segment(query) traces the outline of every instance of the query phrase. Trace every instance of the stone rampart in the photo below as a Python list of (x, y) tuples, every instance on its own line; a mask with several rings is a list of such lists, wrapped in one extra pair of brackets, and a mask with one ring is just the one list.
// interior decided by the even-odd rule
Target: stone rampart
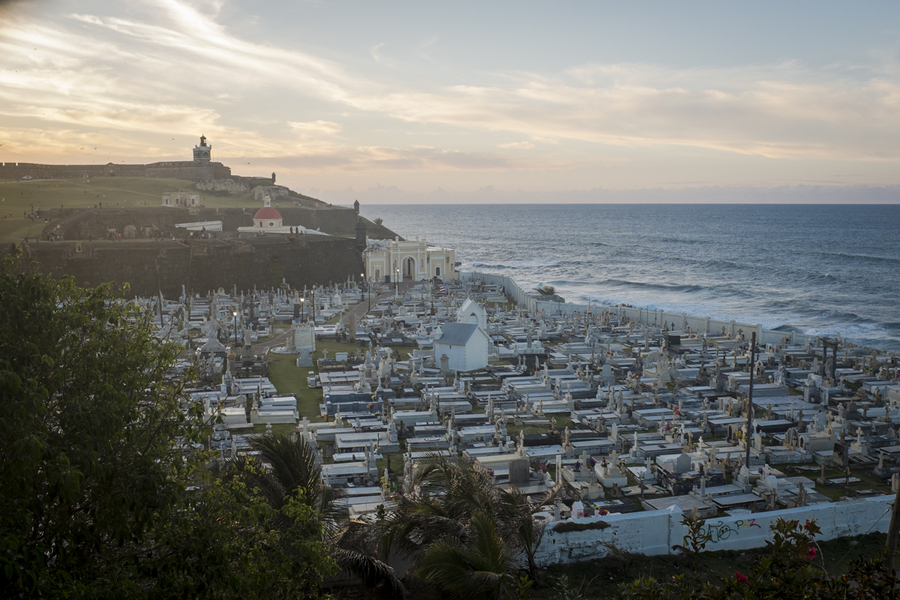
[[(43, 239), (58, 235), (61, 240), (86, 240), (90, 237), (95, 240), (105, 239), (110, 230), (123, 234), (126, 227), (133, 226), (137, 232), (137, 238), (155, 238), (168, 230), (168, 236), (184, 237), (185, 230), (176, 230), (175, 225), (179, 223), (210, 221), (222, 221), (224, 232), (236, 232), (237, 227), (253, 226), (252, 218), (259, 206), (251, 206), (240, 208), (204, 208), (161, 207), (68, 209), (63, 210), (53, 209), (46, 212), (53, 217), (62, 217), (62, 221), (53, 221), (44, 231)], [(339, 207), (320, 208), (290, 205), (284, 206), (277, 208), (283, 217), (285, 226), (300, 226), (342, 236), (354, 236), (357, 216), (352, 209)]]
[(362, 272), (364, 263), (352, 239), (318, 236), (265, 236), (259, 238), (237, 239), (215, 239), (180, 241), (160, 240), (69, 242), (39, 242), (24, 245), (23, 266), (35, 263), (38, 269), (58, 277), (70, 275), (83, 287), (93, 287), (109, 281), (129, 284), (128, 297), (156, 295), (158, 288), (167, 298), (181, 295), (182, 286), (194, 293), (202, 293), (219, 288), (247, 290), (255, 289), (266, 290), (286, 282), (295, 288), (341, 282)]
[(232, 178), (230, 168), (218, 162), (203, 163), (190, 161), (169, 161), (149, 164), (120, 164), (110, 163), (103, 165), (52, 165), (32, 163), (0, 163), (0, 180), (17, 180), (27, 177), (34, 179), (81, 179), (93, 177), (129, 177), (170, 178), (202, 181)]

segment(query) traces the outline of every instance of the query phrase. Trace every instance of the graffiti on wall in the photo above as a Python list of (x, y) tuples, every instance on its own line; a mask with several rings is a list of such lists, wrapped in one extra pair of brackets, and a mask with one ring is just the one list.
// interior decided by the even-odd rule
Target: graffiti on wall
[(727, 523), (722, 521), (713, 522), (707, 521), (704, 525), (703, 535), (709, 536), (709, 540), (713, 543), (726, 540), (732, 536), (736, 536), (740, 535), (742, 529), (762, 528), (760, 524), (756, 523), (756, 519), (748, 519), (744, 520), (739, 520)]

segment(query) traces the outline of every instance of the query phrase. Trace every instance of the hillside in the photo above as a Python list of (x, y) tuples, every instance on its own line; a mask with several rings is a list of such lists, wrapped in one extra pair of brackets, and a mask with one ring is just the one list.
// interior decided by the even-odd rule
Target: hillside
[[(204, 207), (211, 209), (252, 209), (262, 204), (249, 193), (228, 195), (197, 191), (193, 181), (180, 179), (126, 177), (96, 177), (89, 180), (60, 180), (0, 181), (0, 242), (21, 242), (27, 237), (31, 239), (40, 236), (46, 225), (43, 219), (50, 218), (52, 222), (69, 209), (92, 208), (101, 205), (105, 208), (143, 209), (160, 207), (162, 192), (182, 191), (199, 193)], [(314, 214), (322, 211), (322, 218), (314, 220), (323, 224), (322, 231), (341, 237), (354, 237), (355, 218), (323, 218), (332, 209), (343, 213), (347, 210), (292, 191), (290, 200), (283, 198), (277, 199), (276, 206), (283, 209), (301, 204)], [(394, 238), (394, 232), (363, 219), (366, 224), (368, 236), (377, 239)], [(34, 210), (38, 216), (34, 219), (27, 217)]]

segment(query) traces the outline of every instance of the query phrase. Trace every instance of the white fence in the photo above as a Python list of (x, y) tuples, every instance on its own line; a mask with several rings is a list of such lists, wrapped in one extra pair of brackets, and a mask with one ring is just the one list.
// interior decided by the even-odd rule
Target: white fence
[(473, 272), (462, 272), (459, 279), (467, 281), (478, 281), (491, 285), (498, 285), (504, 287), (507, 295), (531, 312), (541, 311), (548, 316), (590, 312), (597, 314), (606, 311), (617, 315), (621, 318), (628, 318), (637, 325), (661, 327), (666, 325), (673, 326), (675, 330), (686, 331), (690, 328), (692, 332), (712, 335), (724, 333), (732, 338), (742, 332), (749, 341), (751, 332), (756, 331), (758, 343), (779, 346), (786, 337), (791, 344), (803, 345), (809, 340), (810, 344), (815, 347), (819, 341), (818, 337), (797, 333), (763, 329), (760, 324), (747, 324), (728, 321), (713, 320), (709, 317), (699, 317), (651, 310), (644, 308), (617, 305), (611, 306), (592, 304), (561, 303), (541, 300), (541, 295), (536, 292), (523, 290), (513, 279), (506, 276)]
[[(688, 529), (682, 524), (683, 514), (676, 506), (671, 509), (575, 519), (549, 523), (535, 557), (538, 566), (545, 567), (554, 564), (584, 561), (604, 557), (616, 550), (645, 555), (660, 555), (672, 553), (672, 547), (682, 544)], [(814, 519), (822, 531), (819, 540), (827, 540), (872, 532), (886, 532), (889, 525), (893, 495), (887, 495), (854, 500), (760, 513), (707, 519), (704, 524), (704, 533), (708, 533), (712, 538), (705, 548), (709, 551), (736, 550), (763, 547), (773, 536), (770, 526), (779, 518), (803, 522)], [(590, 524), (599, 522), (607, 523), (608, 528), (577, 531), (557, 532), (555, 528), (562, 523)]]

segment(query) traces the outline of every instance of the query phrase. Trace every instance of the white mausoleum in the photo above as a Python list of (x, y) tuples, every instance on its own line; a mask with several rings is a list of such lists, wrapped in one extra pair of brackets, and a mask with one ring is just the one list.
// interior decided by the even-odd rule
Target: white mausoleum
[(365, 254), (366, 276), (369, 281), (394, 282), (405, 280), (416, 281), (437, 278), (446, 281), (459, 279), (455, 267), (455, 250), (428, 245), (426, 240), (418, 238), (414, 240), (400, 241), (398, 237), (393, 240), (369, 240)]
[(474, 324), (468, 323), (453, 322), (445, 324), (435, 332), (434, 348), (436, 365), (440, 366), (442, 357), (446, 355), (449, 359), (449, 369), (456, 371), (470, 371), (484, 368), (488, 363), (488, 353), (490, 340), (484, 330)]
[(458, 321), (445, 324), (434, 332), (435, 361), (438, 367), (444, 354), (448, 357), (450, 370), (469, 371), (484, 368), (489, 362), (490, 339), (487, 330), (487, 314), (483, 307), (471, 299), (467, 299), (457, 311), (456, 316)]

